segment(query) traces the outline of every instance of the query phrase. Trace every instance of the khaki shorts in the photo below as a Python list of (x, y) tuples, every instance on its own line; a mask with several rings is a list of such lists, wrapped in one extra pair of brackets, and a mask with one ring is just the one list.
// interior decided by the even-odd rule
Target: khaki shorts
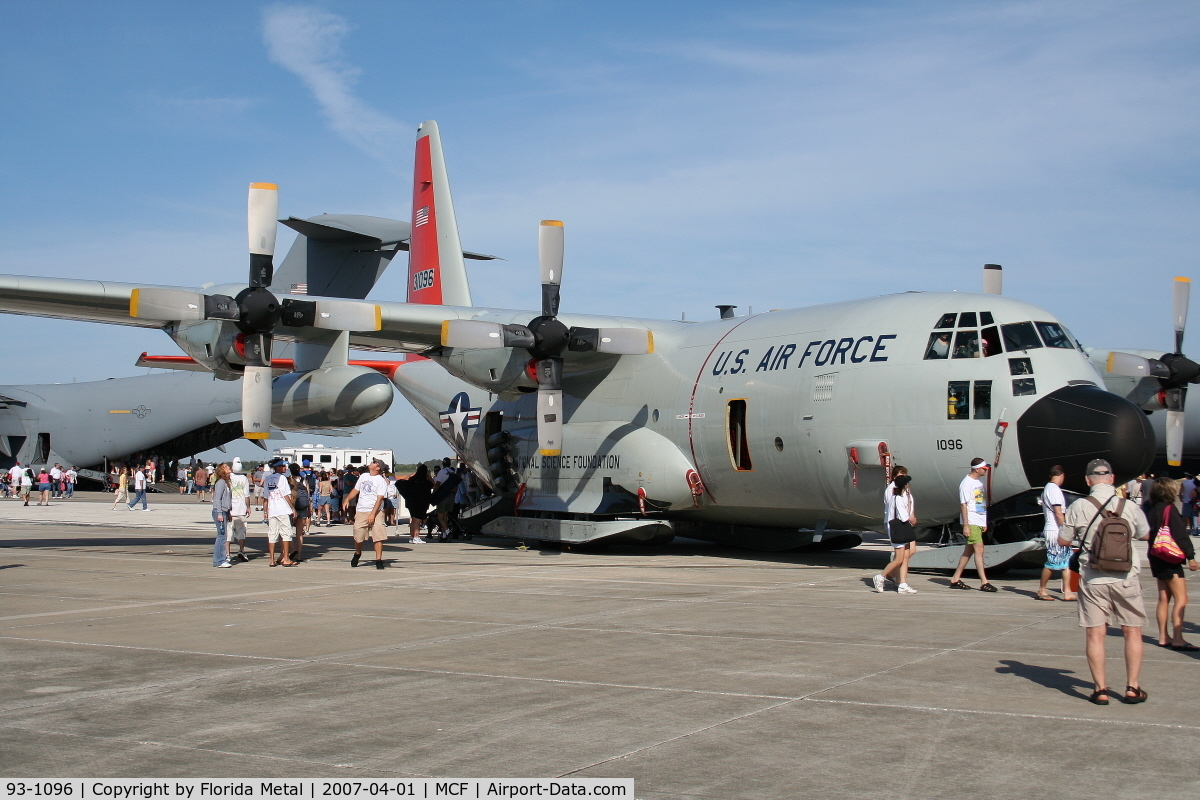
[(448, 495), (448, 496), (439, 500), (436, 506), (436, 512), (439, 514), (448, 514), (452, 512), (455, 506), (454, 495)]
[(983, 536), (984, 530), (982, 526), (970, 525), (969, 528), (969, 534), (967, 538), (967, 544), (971, 545), (983, 543)]
[(382, 507), (375, 516), (374, 525), (368, 527), (368, 520), (371, 512), (356, 511), (353, 526), (353, 538), (356, 543), (363, 542), (369, 538), (375, 542), (385, 541), (388, 537)]
[(278, 542), (281, 538), (285, 542), (289, 542), (293, 541), (293, 529), (291, 525), (291, 519), (289, 515), (271, 516), (268, 521), (268, 542), (273, 544)]
[(243, 515), (237, 517), (233, 517), (228, 527), (230, 541), (244, 541), (246, 537), (246, 519)]
[(1083, 583), (1080, 587), (1079, 598), (1079, 626), (1086, 628), (1104, 626), (1108, 624), (1126, 627), (1143, 627), (1147, 622), (1139, 579), (1136, 576), (1119, 582), (1098, 584), (1094, 583)]

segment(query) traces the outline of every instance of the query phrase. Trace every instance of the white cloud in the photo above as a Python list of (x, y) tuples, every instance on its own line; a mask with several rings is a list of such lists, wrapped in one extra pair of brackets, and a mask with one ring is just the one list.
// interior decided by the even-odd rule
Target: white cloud
[(403, 123), (372, 107), (355, 94), (353, 87), (359, 75), (358, 69), (343, 62), (341, 58), (341, 41), (351, 29), (343, 17), (309, 6), (273, 5), (263, 10), (263, 36), (271, 60), (299, 77), (313, 94), (334, 131), (352, 145), (371, 157), (395, 168), (407, 160), (400, 157), (411, 135), (412, 126)]

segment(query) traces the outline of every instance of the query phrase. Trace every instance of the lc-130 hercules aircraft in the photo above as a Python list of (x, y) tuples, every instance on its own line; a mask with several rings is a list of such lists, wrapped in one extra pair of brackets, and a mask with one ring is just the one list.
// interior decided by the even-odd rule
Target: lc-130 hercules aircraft
[(264, 367), (273, 338), (288, 338), (310, 350), (281, 381), (300, 382), (314, 369), (339, 369), (346, 359), (336, 342), (364, 349), (420, 354), (397, 368), (391, 381), (497, 494), (467, 513), (466, 522), (501, 535), (572, 542), (603, 540), (654, 541), (676, 534), (766, 549), (854, 546), (860, 538), (833, 531), (881, 529), (882, 491), (898, 462), (914, 474), (922, 522), (932, 526), (958, 516), (957, 486), (975, 455), (993, 462), (988, 488), (994, 510), (1037, 491), (1052, 464), (1062, 464), (1078, 488), (1085, 463), (1096, 456), (1109, 459), (1121, 479), (1146, 469), (1154, 453), (1152, 432), (1141, 409), (1101, 388), (1097, 371), (1054, 315), (1031, 304), (993, 294), (909, 293), (694, 323), (558, 312), (564, 244), (562, 223), (546, 220), (540, 227), (541, 311), (480, 308), (472, 304), (436, 123), (426, 121), (418, 130), (407, 303), (334, 300), (271, 279), (276, 195), (272, 185), (252, 184), (250, 206), (251, 278), (247, 287), (218, 287), (219, 291), (0, 275), (0, 311), (162, 328), (178, 340), (182, 320), (199, 321), (244, 347), (203, 348), (185, 341), (185, 350), (206, 367), (243, 375), (243, 425), (247, 436), (261, 435), (271, 416), (263, 401)]

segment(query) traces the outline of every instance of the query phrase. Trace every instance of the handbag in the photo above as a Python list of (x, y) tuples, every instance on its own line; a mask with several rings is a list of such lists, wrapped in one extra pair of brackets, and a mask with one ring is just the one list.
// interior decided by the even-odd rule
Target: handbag
[(1168, 523), (1171, 506), (1167, 505), (1164, 509), (1163, 522), (1157, 532), (1149, 549), (1149, 554), (1169, 564), (1181, 564), (1186, 560), (1186, 556), (1173, 537)]

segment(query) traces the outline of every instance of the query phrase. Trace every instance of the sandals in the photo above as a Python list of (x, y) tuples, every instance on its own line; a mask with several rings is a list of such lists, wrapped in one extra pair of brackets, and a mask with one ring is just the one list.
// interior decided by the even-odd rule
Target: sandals
[(1036, 596), (1036, 600), (1053, 602), (1056, 600), (1052, 596), (1044, 594), (1037, 594)]
[(1182, 651), (1193, 652), (1200, 651), (1200, 647), (1187, 643), (1177, 646), (1169, 643), (1163, 646), (1176, 651)]
[(1065, 602), (1077, 602), (1077, 598), (1074, 594), (1070, 596), (1065, 596), (1061, 599)]
[(966, 584), (960, 580), (956, 580), (949, 584), (949, 588), (969, 590), (971, 587)]
[(1107, 688), (1100, 688), (1093, 692), (1087, 699), (1092, 703), (1098, 705), (1109, 705), (1109, 699), (1108, 695), (1111, 690)]
[(995, 586), (990, 583), (985, 583), (980, 586), (980, 591), (987, 592), (998, 592), (998, 590)]
[[(1123, 697), (1123, 701), (1128, 704), (1138, 704), (1146, 701), (1148, 696), (1146, 691), (1139, 687), (1127, 686)], [(1132, 691), (1133, 696), (1129, 696)]]

